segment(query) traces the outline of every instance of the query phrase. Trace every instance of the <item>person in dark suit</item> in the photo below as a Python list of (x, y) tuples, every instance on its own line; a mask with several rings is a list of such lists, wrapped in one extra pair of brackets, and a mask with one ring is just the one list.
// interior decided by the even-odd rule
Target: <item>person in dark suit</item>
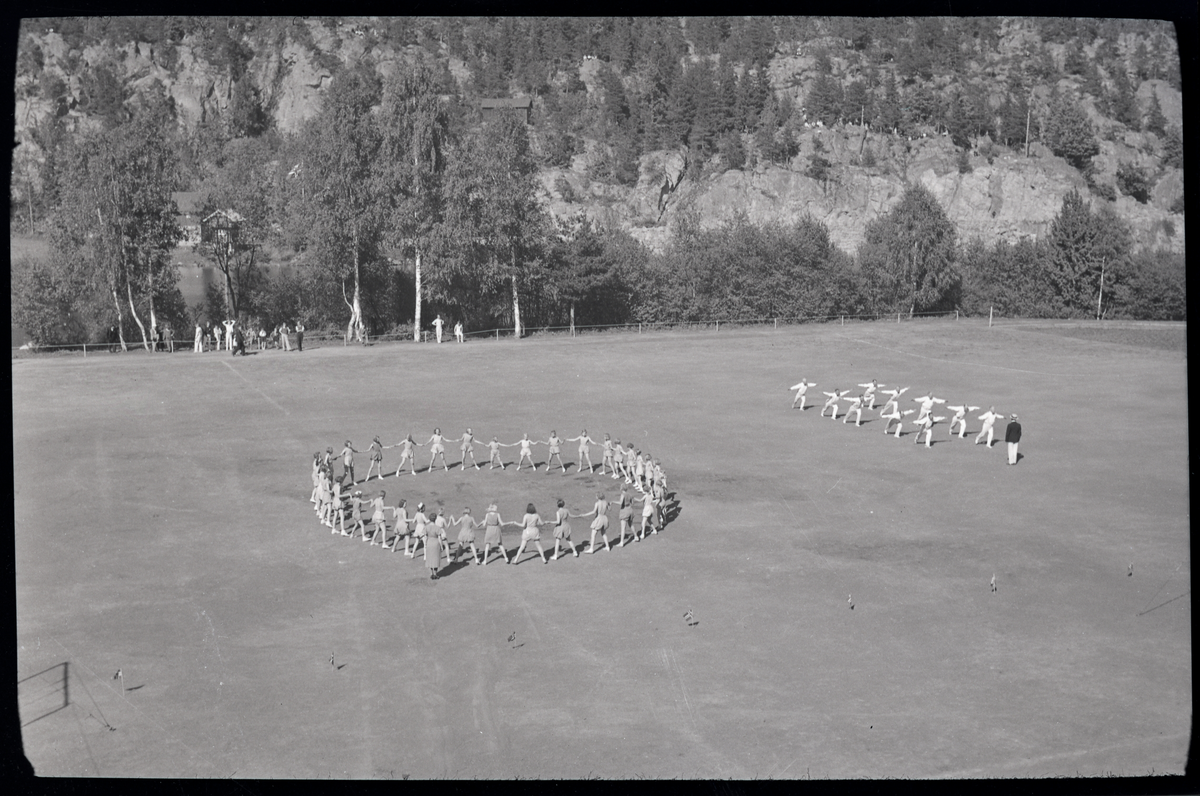
[(1007, 444), (1008, 458), (1007, 465), (1016, 465), (1018, 458), (1018, 444), (1020, 440), (1022, 430), (1016, 414), (1012, 414), (1005, 430), (1005, 440)]

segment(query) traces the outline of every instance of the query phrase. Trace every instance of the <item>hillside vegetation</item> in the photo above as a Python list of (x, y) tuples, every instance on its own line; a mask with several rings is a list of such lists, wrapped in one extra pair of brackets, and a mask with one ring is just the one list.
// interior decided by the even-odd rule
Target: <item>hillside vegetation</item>
[[(68, 207), (83, 208), (65, 175), (80, 167), (78, 149), (150, 116), (162, 127), (163, 189), (201, 191), (208, 210), (228, 207), (249, 220), (253, 247), (224, 265), (226, 289), (202, 308), (163, 298), (178, 323), (230, 313), (331, 322), (349, 308), (352, 330), (419, 323), (421, 300), (468, 322), (519, 322), (521, 293), (534, 325), (560, 321), (578, 310), (592, 323), (628, 317), (804, 313), (1002, 306), (1009, 313), (1108, 314), (1173, 317), (1182, 305), (1183, 200), (1180, 77), (1173, 29), (1167, 23), (1134, 20), (740, 17), (670, 18), (127, 18), (27, 20), (19, 42), (12, 227), (44, 234)], [(489, 158), (522, 197), (516, 227), (465, 214)], [(27, 260), (13, 280), (72, 296), (101, 281)], [(487, 97), (530, 97), (530, 125), (481, 124), (478, 100)], [(910, 251), (893, 228), (914, 214), (937, 233), (937, 265)], [(255, 282), (255, 264), (267, 258), (311, 264), (310, 277), (288, 286)], [(59, 264), (97, 262), (80, 248), (89, 231), (79, 228), (75, 243), (58, 242)], [(1105, 239), (1061, 256), (1069, 223)], [(346, 184), (345, 146), (356, 150), (361, 181)], [(425, 150), (405, 175), (385, 158)], [(96, 326), (104, 313), (94, 307), (87, 322), (72, 308), (76, 334)], [(414, 130), (407, 109), (419, 107), (432, 128)], [(123, 297), (134, 316), (141, 297), (131, 282)], [(727, 259), (704, 266), (696, 255), (721, 250)], [(170, 277), (134, 281), (158, 292)], [(1095, 300), (1102, 274), (1112, 303)]]

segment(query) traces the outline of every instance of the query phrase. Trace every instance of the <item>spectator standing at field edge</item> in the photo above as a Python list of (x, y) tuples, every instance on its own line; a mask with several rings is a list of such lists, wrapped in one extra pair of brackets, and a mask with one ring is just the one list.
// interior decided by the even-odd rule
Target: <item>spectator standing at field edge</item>
[(436, 342), (440, 344), (442, 341), (442, 332), (444, 324), (444, 321), (439, 314), (432, 323), (435, 328)]
[(1008, 460), (1007, 465), (1016, 465), (1018, 457), (1018, 444), (1020, 440), (1022, 430), (1016, 414), (1012, 414), (1005, 430), (1005, 440), (1007, 444)]
[(296, 350), (302, 352), (303, 350), (303, 341), (305, 328), (301, 322), (297, 321), (294, 329), (296, 337), (297, 346)]

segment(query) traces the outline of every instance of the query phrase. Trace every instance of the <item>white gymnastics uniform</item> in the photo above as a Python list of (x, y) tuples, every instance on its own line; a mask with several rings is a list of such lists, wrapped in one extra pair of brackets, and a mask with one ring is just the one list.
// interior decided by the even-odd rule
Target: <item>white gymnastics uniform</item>
[(984, 422), (983, 426), (975, 439), (975, 444), (978, 444), (981, 439), (986, 435), (987, 440), (986, 444), (989, 448), (992, 446), (994, 434), (994, 424), (1002, 415), (989, 411), (977, 417)]

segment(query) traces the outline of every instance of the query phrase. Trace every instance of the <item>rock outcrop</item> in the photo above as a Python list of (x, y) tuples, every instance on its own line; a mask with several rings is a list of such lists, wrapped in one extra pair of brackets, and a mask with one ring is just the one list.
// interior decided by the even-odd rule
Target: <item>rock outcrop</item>
[[(977, 236), (987, 242), (1045, 235), (1067, 192), (1075, 188), (1095, 202), (1107, 201), (1090, 194), (1081, 173), (1040, 145), (1033, 145), (1029, 154), (983, 143), (969, 158), (970, 171), (960, 174), (957, 151), (947, 137), (934, 134), (913, 140), (852, 125), (802, 130), (799, 154), (788, 164), (767, 164), (695, 178), (687, 150), (653, 152), (640, 157), (638, 182), (631, 186), (609, 185), (589, 178), (588, 164), (594, 153), (577, 156), (569, 168), (544, 168), (539, 177), (550, 212), (564, 217), (582, 213), (603, 223), (619, 225), (651, 247), (660, 248), (668, 241), (671, 221), (686, 207), (698, 213), (703, 226), (716, 226), (738, 212), (757, 222), (792, 223), (807, 214), (826, 224), (835, 243), (851, 253), (863, 239), (867, 223), (891, 210), (909, 182), (919, 182), (935, 193), (964, 241)], [(298, 17), (276, 43), (258, 43), (247, 67), (278, 130), (291, 133), (316, 112), (319, 101), (335, 82), (333, 62), (350, 63), (368, 54), (383, 75), (408, 56), (407, 49), (363, 37), (356, 30)], [(180, 125), (188, 131), (225, 113), (233, 91), (228, 72), (210, 65), (188, 40), (175, 45), (172, 57), (143, 41), (116, 47), (91, 46), (70, 53), (59, 33), (30, 34), (41, 50), (45, 69), (67, 85), (69, 113), (82, 123), (80, 70), (67, 68), (76, 57), (83, 67), (111, 63), (134, 92), (159, 81), (174, 101)], [(1112, 206), (1132, 227), (1138, 245), (1184, 251), (1183, 219), (1169, 212), (1184, 191), (1181, 171), (1159, 169), (1160, 144), (1152, 133), (1121, 133), (1100, 141), (1100, 152), (1094, 159), (1094, 182), (1113, 187), (1119, 163), (1132, 163), (1157, 176), (1147, 205), (1119, 194)], [(37, 93), (38, 75), (16, 76), (18, 157), (35, 163), (40, 154), (29, 132), (56, 107)], [(812, 46), (774, 57), (768, 73), (774, 90), (800, 99), (817, 72)], [(1148, 80), (1137, 89), (1143, 102), (1156, 95), (1168, 124), (1182, 123), (1181, 96), (1164, 81)], [(583, 60), (579, 74), (590, 92), (598, 90), (600, 61)], [(819, 154), (831, 163), (826, 179), (815, 180), (806, 173), (813, 157)], [(461, 84), (471, 77), (465, 63), (449, 57), (448, 69)], [(1004, 45), (1019, 48), (1015, 38)]]

